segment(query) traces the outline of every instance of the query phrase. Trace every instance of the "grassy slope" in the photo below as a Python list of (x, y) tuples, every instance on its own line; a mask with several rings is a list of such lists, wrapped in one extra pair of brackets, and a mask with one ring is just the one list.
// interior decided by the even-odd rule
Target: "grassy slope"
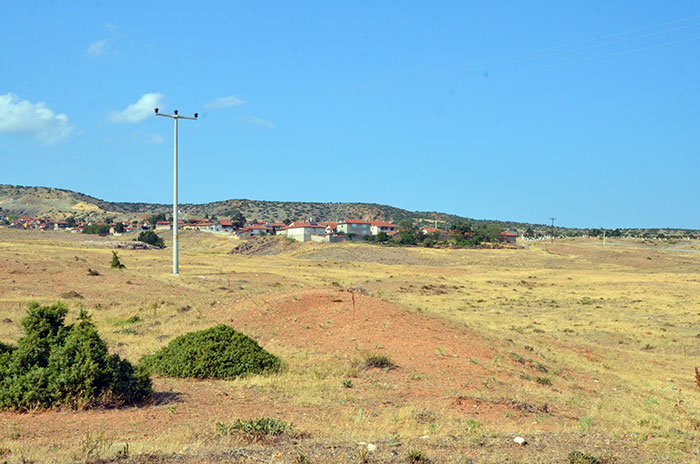
[[(273, 256), (235, 256), (226, 254), (235, 241), (195, 232), (182, 233), (181, 278), (169, 276), (170, 251), (119, 251), (126, 271), (109, 270), (110, 250), (98, 246), (110, 238), (79, 237), (65, 233), (0, 230), (0, 341), (11, 342), (20, 336), (19, 321), (29, 300), (52, 302), (62, 293), (73, 289), (86, 298), (68, 302), (91, 310), (111, 349), (134, 361), (183, 333), (225, 321), (255, 337), (267, 349), (287, 360), (288, 370), (276, 376), (229, 382), (202, 382), (156, 379), (160, 403), (142, 409), (68, 413), (0, 414), (0, 445), (14, 456), (59, 462), (79, 458), (92, 447), (105, 458), (115, 454), (108, 441), (128, 442), (132, 453), (180, 453), (216, 462), (234, 444), (263, 459), (271, 459), (276, 449), (285, 450), (280, 462), (292, 462), (298, 452), (317, 457), (317, 462), (345, 462), (356, 459), (356, 441), (380, 443), (377, 460), (400, 462), (409, 448), (421, 448), (437, 462), (458, 462), (464, 456), (495, 463), (506, 453), (523, 462), (559, 462), (574, 448), (623, 461), (694, 462), (700, 425), (700, 395), (692, 374), (699, 357), (697, 319), (700, 309), (700, 254), (649, 250), (627, 241), (625, 247), (601, 247), (596, 241), (568, 240), (552, 245), (539, 243), (522, 250), (438, 250), (379, 248), (361, 244), (307, 245)], [(311, 434), (296, 448), (286, 440), (267, 447), (237, 443), (216, 435), (213, 421), (266, 415), (294, 422), (299, 430)], [(356, 370), (363, 352), (386, 351), (401, 367), (389, 372)], [(534, 445), (526, 448), (512, 447), (510, 433), (524, 434)], [(329, 443), (337, 444), (340, 453), (333, 459), (324, 448)], [(360, 313), (352, 312), (348, 289), (353, 289)], [(341, 388), (341, 380), (351, 378), (354, 389)], [(97, 269), (103, 276), (87, 277), (87, 268)], [(124, 322), (135, 314), (141, 318), (135, 325)], [(103, 441), (95, 444), (98, 431)]]

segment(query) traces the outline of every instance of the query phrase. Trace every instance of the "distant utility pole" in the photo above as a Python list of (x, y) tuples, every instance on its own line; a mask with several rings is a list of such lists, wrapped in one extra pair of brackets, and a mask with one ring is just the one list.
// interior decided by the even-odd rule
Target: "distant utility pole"
[(175, 110), (173, 115), (159, 113), (159, 108), (155, 108), (154, 111), (156, 116), (162, 116), (174, 119), (174, 173), (173, 196), (173, 224), (172, 228), (173, 232), (173, 275), (179, 275), (178, 246), (178, 168), (178, 120), (180, 119), (197, 120), (198, 113), (194, 113), (194, 117), (186, 117), (178, 115), (178, 110)]
[(605, 229), (601, 227), (603, 231), (603, 245), (605, 248), (606, 244), (606, 233)]
[(552, 221), (551, 230), (551, 243), (554, 244), (554, 237), (555, 233), (554, 222), (556, 219), (555, 217), (552, 217), (548, 218)]

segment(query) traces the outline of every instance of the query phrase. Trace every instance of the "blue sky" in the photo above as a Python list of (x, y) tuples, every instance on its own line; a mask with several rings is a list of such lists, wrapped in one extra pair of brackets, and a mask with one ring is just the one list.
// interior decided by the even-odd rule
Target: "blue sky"
[(697, 2), (539, 2), (378, 2), (374, 1), (264, 2), (2, 2), (0, 21), (0, 183), (57, 187), (86, 193), (109, 201), (172, 202), (172, 120), (152, 116), (152, 106), (186, 115), (199, 112), (199, 121), (180, 122), (180, 202), (198, 203), (236, 198), (267, 200), (382, 203), (413, 210), (441, 211), (476, 218), (546, 223), (554, 215), (558, 225), (588, 227), (700, 227), (700, 7)]

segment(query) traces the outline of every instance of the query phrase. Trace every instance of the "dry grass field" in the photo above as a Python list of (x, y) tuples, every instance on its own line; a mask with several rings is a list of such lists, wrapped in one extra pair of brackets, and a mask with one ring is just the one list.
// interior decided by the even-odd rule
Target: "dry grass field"
[[(422, 462), (445, 463), (566, 463), (572, 450), (591, 454), (606, 463), (700, 463), (700, 391), (693, 368), (700, 363), (700, 247), (697, 242), (657, 243), (618, 239), (604, 248), (599, 240), (579, 239), (526, 243), (522, 249), (478, 250), (394, 248), (360, 244), (287, 244), (283, 239), (245, 254), (229, 254), (239, 241), (195, 231), (181, 234), (181, 276), (171, 276), (171, 250), (118, 250), (125, 270), (110, 269), (112, 239), (63, 233), (0, 229), (0, 341), (14, 343), (21, 334), (20, 322), (29, 302), (67, 302), (75, 319), (80, 306), (90, 311), (111, 350), (134, 362), (184, 333), (225, 323), (255, 338), (264, 348), (284, 359), (285, 369), (277, 374), (231, 381), (208, 381), (154, 378), (155, 397), (146, 405), (113, 409), (0, 412), (0, 462), (124, 462), (357, 463)], [(216, 423), (269, 416), (295, 425), (291, 433), (260, 440), (218, 433)], [(387, 355), (396, 366), (390, 369), (366, 368), (362, 363), (369, 355)], [(513, 437), (524, 436), (528, 445), (514, 444)], [(88, 267), (101, 275), (88, 276)]]

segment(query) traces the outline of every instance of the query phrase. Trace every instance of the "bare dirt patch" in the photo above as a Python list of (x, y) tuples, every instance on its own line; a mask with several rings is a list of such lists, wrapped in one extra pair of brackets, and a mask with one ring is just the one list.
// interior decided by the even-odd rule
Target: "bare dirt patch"
[(275, 255), (296, 249), (301, 244), (291, 243), (283, 237), (275, 237), (253, 237), (234, 247), (228, 254), (241, 255), (261, 255), (259, 256)]

